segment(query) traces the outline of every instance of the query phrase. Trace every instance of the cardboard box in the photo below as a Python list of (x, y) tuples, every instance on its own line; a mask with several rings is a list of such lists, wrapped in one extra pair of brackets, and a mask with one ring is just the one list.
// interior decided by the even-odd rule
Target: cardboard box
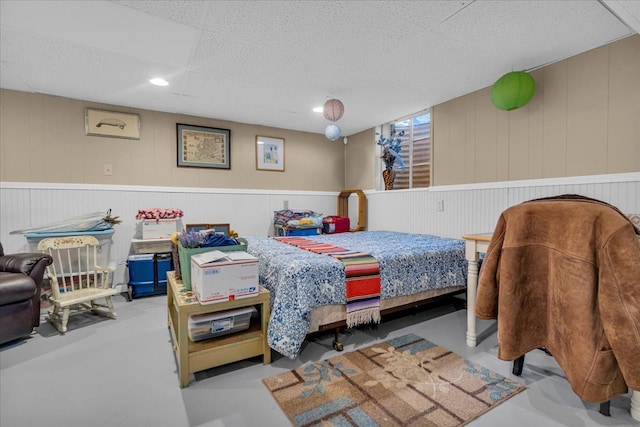
[(178, 231), (178, 226), (177, 219), (162, 219), (158, 220), (142, 220), (142, 239), (149, 239), (170, 238), (172, 234)]
[(186, 290), (191, 290), (191, 262), (190, 257), (197, 254), (216, 250), (224, 252), (247, 251), (247, 241), (241, 237), (237, 239), (239, 245), (233, 245), (213, 247), (197, 248), (185, 248), (180, 244), (178, 244), (180, 275)]
[(240, 251), (232, 252), (211, 251), (191, 256), (191, 281), (192, 289), (201, 304), (216, 303), (257, 296), (259, 292), (258, 273), (258, 259), (247, 252)]

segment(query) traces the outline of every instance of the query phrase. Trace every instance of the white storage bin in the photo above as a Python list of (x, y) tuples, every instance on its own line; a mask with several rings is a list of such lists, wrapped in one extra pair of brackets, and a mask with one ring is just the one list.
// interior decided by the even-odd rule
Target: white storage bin
[(258, 314), (256, 307), (246, 307), (244, 308), (211, 313), (189, 316), (188, 323), (188, 332), (189, 336), (192, 341), (198, 341), (221, 336), (238, 332), (248, 329), (250, 325), (251, 317)]

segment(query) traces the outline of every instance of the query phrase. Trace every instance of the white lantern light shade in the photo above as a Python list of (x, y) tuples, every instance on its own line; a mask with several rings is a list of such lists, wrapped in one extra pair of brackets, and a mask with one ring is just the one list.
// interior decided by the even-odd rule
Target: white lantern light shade
[(333, 122), (338, 121), (343, 116), (344, 112), (344, 105), (340, 100), (336, 99), (331, 99), (326, 101), (323, 108), (323, 114), (326, 119)]
[(331, 124), (326, 127), (325, 131), (325, 135), (329, 140), (334, 141), (338, 139), (341, 135), (341, 130), (338, 126), (334, 124)]

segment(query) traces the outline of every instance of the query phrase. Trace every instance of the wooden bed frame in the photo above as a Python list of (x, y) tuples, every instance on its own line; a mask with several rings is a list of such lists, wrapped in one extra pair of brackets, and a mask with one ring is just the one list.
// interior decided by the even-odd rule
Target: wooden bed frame
[[(456, 286), (444, 288), (427, 290), (416, 294), (385, 299), (381, 299), (380, 309), (383, 316), (396, 312), (404, 311), (424, 305), (444, 300), (466, 292), (466, 286)], [(334, 336), (333, 347), (338, 351), (343, 351), (343, 346), (339, 338), (339, 333), (342, 328), (346, 327), (346, 306), (342, 304), (333, 304), (316, 307), (311, 310), (311, 325), (309, 330), (309, 334), (334, 330)], [(462, 305), (465, 300), (459, 300)]]

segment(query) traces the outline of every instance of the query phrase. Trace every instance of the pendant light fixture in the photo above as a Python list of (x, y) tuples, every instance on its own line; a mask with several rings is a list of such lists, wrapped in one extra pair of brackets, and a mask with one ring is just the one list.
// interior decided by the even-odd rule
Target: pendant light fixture
[(499, 109), (509, 111), (519, 108), (527, 104), (531, 99), (535, 93), (536, 85), (534, 79), (527, 73), (522, 71), (506, 73), (496, 81), (491, 90), (491, 99), (493, 104)]
[(336, 99), (330, 99), (325, 102), (323, 109), (323, 114), (326, 119), (330, 121), (335, 122), (341, 119), (343, 115), (344, 111), (344, 105), (340, 100)]

